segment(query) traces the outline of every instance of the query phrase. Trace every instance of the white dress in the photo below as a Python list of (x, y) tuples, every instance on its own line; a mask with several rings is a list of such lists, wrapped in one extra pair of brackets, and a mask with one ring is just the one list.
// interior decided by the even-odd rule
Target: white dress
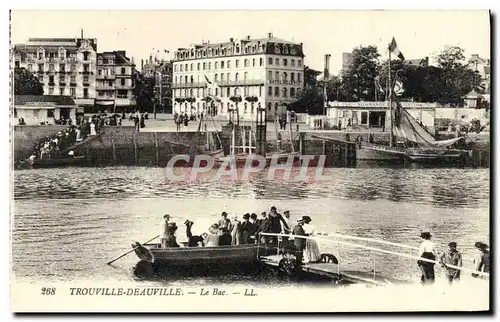
[(96, 124), (92, 123), (90, 125), (91, 132), (90, 135), (93, 136), (97, 135), (95, 127), (95, 125)]
[[(320, 260), (321, 258), (321, 254), (318, 245), (316, 241), (311, 239), (306, 239), (306, 246), (304, 250), (304, 261), (305, 263), (312, 262), (316, 262)], [(304, 231), (307, 236), (314, 237), (315, 235), (315, 228), (313, 225), (309, 224), (304, 224), (303, 227)]]

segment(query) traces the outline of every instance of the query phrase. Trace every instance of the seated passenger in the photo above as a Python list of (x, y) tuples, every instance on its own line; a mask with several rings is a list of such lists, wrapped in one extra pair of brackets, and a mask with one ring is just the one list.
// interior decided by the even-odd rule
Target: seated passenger
[(201, 246), (203, 246), (203, 238), (200, 236), (195, 235), (195, 236), (192, 235), (191, 228), (193, 226), (194, 222), (187, 220), (186, 220), (184, 224), (186, 225), (186, 234), (188, 238), (188, 247), (198, 247), (198, 246), (201, 241)]
[(205, 247), (212, 247), (219, 246), (219, 232), (218, 228), (219, 228), (218, 224), (214, 224), (209, 228), (208, 232), (204, 238), (205, 243)]

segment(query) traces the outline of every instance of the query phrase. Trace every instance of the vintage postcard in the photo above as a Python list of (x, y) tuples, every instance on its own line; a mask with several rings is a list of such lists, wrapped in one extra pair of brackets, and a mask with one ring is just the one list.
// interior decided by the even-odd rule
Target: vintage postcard
[(11, 311), (20, 312), (481, 312), (490, 311), (490, 231), (490, 115), (491, 74), (490, 13), (485, 11), (226, 11), (12, 10), (10, 19), (11, 173), (13, 180), (11, 208)]

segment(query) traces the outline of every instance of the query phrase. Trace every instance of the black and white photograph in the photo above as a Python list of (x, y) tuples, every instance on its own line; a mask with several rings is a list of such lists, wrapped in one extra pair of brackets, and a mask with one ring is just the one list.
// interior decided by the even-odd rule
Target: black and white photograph
[(492, 225), (490, 210), (491, 52), (491, 11), (483, 10), (39, 10), (10, 10), (10, 172), (11, 179), (10, 222), (10, 310), (15, 313), (116, 312), (196, 313), (415, 312), (490, 312)]

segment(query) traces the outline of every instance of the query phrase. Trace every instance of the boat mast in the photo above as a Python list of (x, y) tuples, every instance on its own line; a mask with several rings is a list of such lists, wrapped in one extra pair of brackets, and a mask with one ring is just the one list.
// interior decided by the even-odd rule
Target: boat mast
[(388, 101), (390, 114), (390, 147), (394, 146), (393, 145), (393, 120), (392, 101), (392, 92), (391, 73), (391, 52), (390, 48), (388, 48), (389, 54), (389, 60), (388, 65), (389, 69), (388, 78), (389, 87), (388, 92), (389, 97)]

